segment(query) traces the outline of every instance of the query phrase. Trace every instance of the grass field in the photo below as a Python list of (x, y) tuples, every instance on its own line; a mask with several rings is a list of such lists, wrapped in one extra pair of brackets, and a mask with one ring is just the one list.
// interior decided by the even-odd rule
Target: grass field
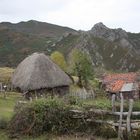
[(7, 92), (6, 95), (7, 95), (5, 100), (4, 95), (4, 94), (0, 92), (0, 118), (9, 119), (11, 118), (13, 114), (13, 110), (16, 103), (21, 97), (22, 96), (18, 93), (12, 92)]

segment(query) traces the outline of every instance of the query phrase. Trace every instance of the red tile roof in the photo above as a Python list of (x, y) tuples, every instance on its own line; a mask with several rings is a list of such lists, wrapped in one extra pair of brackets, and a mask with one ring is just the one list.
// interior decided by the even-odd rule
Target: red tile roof
[(112, 92), (116, 93), (120, 91), (122, 87), (125, 83), (131, 83), (136, 82), (137, 74), (138, 73), (122, 73), (120, 74), (111, 74), (104, 76), (103, 80), (103, 84), (107, 85), (106, 86), (106, 90)]
[(112, 84), (107, 85), (107, 87), (106, 87), (108, 91), (115, 92), (115, 93), (120, 91), (125, 82), (122, 80), (117, 80), (117, 81), (110, 83)]

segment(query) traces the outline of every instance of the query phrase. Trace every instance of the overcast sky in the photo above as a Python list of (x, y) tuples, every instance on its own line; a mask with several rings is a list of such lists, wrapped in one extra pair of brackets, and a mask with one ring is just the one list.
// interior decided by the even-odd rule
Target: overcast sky
[(102, 22), (107, 26), (111, 28), (117, 28), (121, 27), (127, 31), (136, 32), (140, 32), (140, 0), (0, 0), (0, 22), (4, 21), (8, 21), (16, 23), (17, 22), (30, 20), (32, 19), (42, 21), (59, 25), (66, 26), (79, 30), (79, 29), (86, 30), (90, 30), (94, 24), (99, 23), (97, 22)]

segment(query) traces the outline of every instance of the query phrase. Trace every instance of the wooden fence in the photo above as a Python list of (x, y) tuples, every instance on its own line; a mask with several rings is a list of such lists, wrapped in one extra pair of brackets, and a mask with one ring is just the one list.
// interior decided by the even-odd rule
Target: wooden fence
[(95, 98), (95, 94), (93, 90), (92, 89), (88, 90), (87, 90), (84, 88), (81, 89), (73, 90), (70, 91), (70, 96), (77, 97), (84, 100), (85, 99), (94, 99)]

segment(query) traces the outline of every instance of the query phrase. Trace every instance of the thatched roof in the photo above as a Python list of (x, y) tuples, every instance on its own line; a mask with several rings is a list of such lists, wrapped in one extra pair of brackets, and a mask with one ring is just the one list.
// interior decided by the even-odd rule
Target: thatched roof
[(14, 73), (12, 77), (12, 84), (15, 88), (19, 88), (23, 91), (34, 90), (44, 88), (51, 88), (55, 87), (64, 86), (70, 85), (71, 81), (68, 75), (57, 66), (49, 57), (42, 53), (35, 53), (26, 58), (19, 64)]

